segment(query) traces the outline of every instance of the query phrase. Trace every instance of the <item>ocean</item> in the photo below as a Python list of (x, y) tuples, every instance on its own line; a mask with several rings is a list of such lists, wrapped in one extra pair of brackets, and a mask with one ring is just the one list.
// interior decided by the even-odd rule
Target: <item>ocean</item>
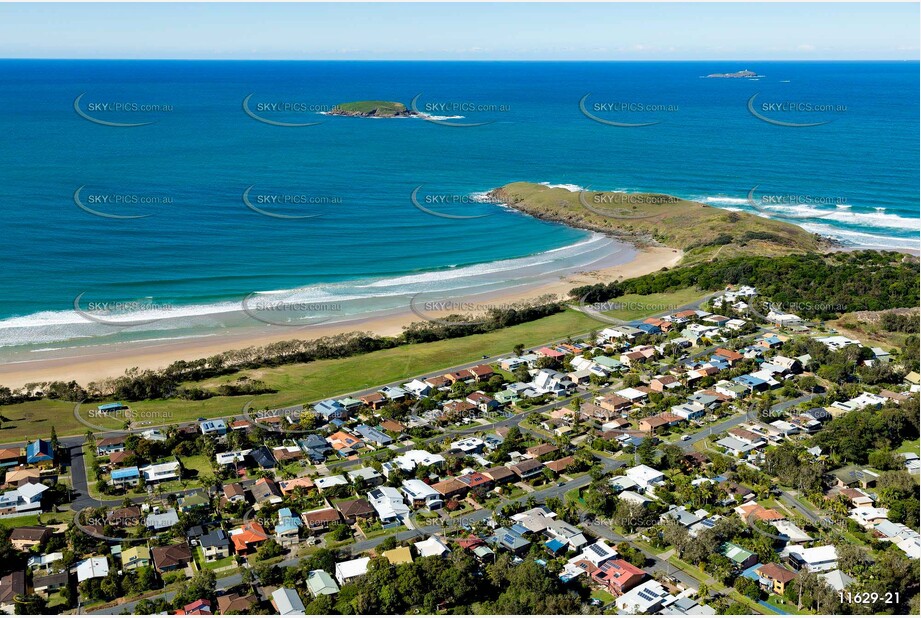
[[(22, 352), (123, 341), (193, 337), (254, 323), (309, 323), (408, 306), (419, 293), (432, 298), (526, 284), (559, 273), (625, 262), (634, 256), (631, 248), (594, 234), (530, 218), (484, 198), (485, 191), (517, 180), (580, 188), (668, 193), (721, 207), (781, 217), (852, 246), (918, 248), (919, 239), (918, 62), (406, 62), (36, 61), (0, 60), (0, 230), (0, 358)], [(369, 119), (328, 115), (336, 104), (356, 100), (412, 101), (428, 118)], [(726, 80), (704, 75), (750, 69), (759, 77)]]

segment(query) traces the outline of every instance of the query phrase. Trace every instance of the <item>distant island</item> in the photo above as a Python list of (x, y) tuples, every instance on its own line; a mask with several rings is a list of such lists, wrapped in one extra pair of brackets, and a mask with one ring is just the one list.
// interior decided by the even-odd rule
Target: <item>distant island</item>
[(353, 102), (338, 104), (329, 112), (329, 115), (335, 115), (357, 117), (376, 117), (381, 118), (404, 117), (418, 117), (422, 115), (406, 108), (404, 104), (398, 102), (384, 101), (358, 101)]
[(749, 70), (743, 70), (733, 73), (716, 73), (705, 76), (708, 78), (724, 78), (728, 79), (749, 78), (759, 78), (764, 76)]

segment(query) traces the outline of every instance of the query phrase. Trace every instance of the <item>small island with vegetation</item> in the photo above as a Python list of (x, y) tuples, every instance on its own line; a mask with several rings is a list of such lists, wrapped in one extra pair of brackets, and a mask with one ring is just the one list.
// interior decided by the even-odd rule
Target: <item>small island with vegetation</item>
[(384, 101), (358, 101), (356, 102), (343, 103), (335, 106), (333, 110), (328, 113), (331, 115), (335, 115), (357, 117), (372, 117), (381, 118), (404, 117), (417, 117), (422, 115), (408, 108), (403, 104), (398, 102)]
[(718, 73), (710, 74), (705, 77), (709, 78), (739, 79), (742, 78), (760, 78), (764, 76), (749, 70), (743, 70), (732, 73)]

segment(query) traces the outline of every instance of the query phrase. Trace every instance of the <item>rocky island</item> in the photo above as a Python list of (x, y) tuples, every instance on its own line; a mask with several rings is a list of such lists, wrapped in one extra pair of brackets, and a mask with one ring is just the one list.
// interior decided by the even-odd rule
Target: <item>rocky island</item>
[(336, 105), (329, 115), (335, 115), (357, 117), (373, 117), (382, 118), (405, 117), (418, 117), (422, 115), (407, 108), (404, 104), (398, 102), (384, 101), (358, 101), (354, 102), (344, 103)]
[(732, 73), (716, 73), (705, 76), (708, 78), (723, 78), (728, 79), (751, 78), (760, 78), (764, 76), (749, 70), (743, 70)]

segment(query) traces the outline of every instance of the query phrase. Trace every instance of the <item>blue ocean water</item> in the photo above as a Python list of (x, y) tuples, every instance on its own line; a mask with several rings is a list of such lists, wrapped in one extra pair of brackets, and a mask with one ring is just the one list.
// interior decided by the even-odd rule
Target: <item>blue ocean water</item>
[[(387, 299), (422, 291), (493, 287), (555, 271), (597, 264), (605, 252), (630, 250), (583, 232), (539, 221), (469, 197), (518, 180), (585, 187), (669, 193), (723, 207), (750, 210), (748, 194), (785, 196), (761, 210), (769, 216), (797, 216), (805, 228), (863, 246), (917, 247), (919, 238), (918, 62), (601, 63), (46, 61), (0, 61), (0, 230), (0, 347), (100, 336), (100, 327), (74, 311), (119, 300), (125, 316), (148, 316), (179, 308), (198, 316), (230, 311), (252, 292), (299, 290), (285, 297), (314, 302), (364, 299), (367, 310), (387, 308)], [(418, 95), (417, 106), (443, 123), (480, 126), (449, 126), (419, 119), (359, 119), (319, 114), (340, 102), (370, 99), (409, 102)], [(780, 126), (756, 118), (746, 106), (754, 94), (762, 116), (793, 123), (826, 122), (813, 128)], [(755, 79), (703, 79), (703, 75), (747, 68), (764, 76)], [(627, 128), (596, 122), (579, 110), (581, 100), (600, 119), (651, 126)], [(322, 123), (290, 128), (261, 122), (244, 113), (243, 100), (249, 95), (248, 109), (261, 118), (284, 123)], [(419, 186), (418, 198), (427, 209), (469, 218), (439, 218), (416, 208), (409, 196)], [(792, 110), (780, 104), (828, 105), (827, 111)], [(83, 118), (76, 110), (98, 121), (145, 126), (108, 126)], [(252, 209), (241, 200), (248, 187)], [(173, 323), (165, 336), (179, 336)], [(139, 323), (133, 331), (154, 331)]]

